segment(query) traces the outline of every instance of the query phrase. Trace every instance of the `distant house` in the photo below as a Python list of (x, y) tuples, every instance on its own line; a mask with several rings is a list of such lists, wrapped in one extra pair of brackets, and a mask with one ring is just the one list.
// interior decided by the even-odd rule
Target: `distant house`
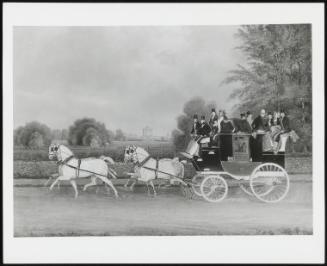
[(143, 128), (142, 131), (142, 138), (145, 139), (151, 139), (153, 136), (153, 132), (152, 128), (151, 128), (148, 126), (147, 126)]

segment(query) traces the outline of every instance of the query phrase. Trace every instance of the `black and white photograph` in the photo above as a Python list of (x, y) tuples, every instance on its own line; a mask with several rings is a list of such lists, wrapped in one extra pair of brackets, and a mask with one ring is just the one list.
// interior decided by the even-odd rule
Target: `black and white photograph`
[[(142, 23), (141, 9), (147, 15), (147, 5), (109, 4), (90, 5), (89, 17), (82, 23), (86, 5), (77, 10), (76, 20), (55, 22), (45, 16), (57, 12), (67, 17), (74, 8), (74, 4), (51, 9), (51, 5), (35, 4), (34, 12), (45, 6), (45, 11), (30, 20), (16, 19), (26, 6), (26, 17), (33, 16), (33, 5), (25, 4), (15, 17), (9, 18), (5, 38), (10, 39), (5, 47), (8, 69), (4, 68), (4, 103), (8, 95), (5, 132), (3, 143), (7, 142), (11, 169), (3, 177), (10, 190), (10, 229), (8, 233), (11, 243), (29, 241), (58, 245), (69, 239), (84, 246), (89, 240), (124, 244), (127, 238), (137, 242), (152, 236), (153, 241), (184, 239), (183, 253), (187, 248), (188, 237), (194, 241), (211, 237), (210, 247), (217, 240), (221, 244), (243, 237), (247, 241), (243, 249), (250, 249), (252, 240), (257, 249), (271, 239), (282, 241), (301, 239), (316, 240), (321, 244), (324, 220), (323, 186), (324, 182), (324, 119), (323, 48), (324, 30), (316, 40), (316, 27), (323, 30), (323, 16), (312, 23), (315, 12), (323, 15), (323, 5), (311, 5), (306, 18), (293, 21), (261, 19), (260, 14), (255, 22), (238, 19), (226, 19), (224, 23), (214, 22), (214, 9), (222, 16), (223, 4), (205, 4), (201, 10), (193, 4), (192, 14), (201, 14), (193, 22), (188, 21), (188, 4), (180, 4), (172, 14), (173, 20), (179, 11), (181, 23), (166, 23), (160, 19), (177, 5), (162, 4), (162, 14), (158, 5), (152, 4), (146, 23)], [(96, 16), (102, 17), (101, 5), (109, 13), (118, 16), (117, 22), (98, 23)], [(66, 255), (57, 261), (49, 260), (45, 262), (69, 262), (108, 262), (108, 255), (95, 261), (70, 258)], [(322, 249), (317, 245), (317, 250), (307, 252), (318, 255), (314, 261), (324, 260)], [(214, 6), (207, 16), (213, 17), (212, 24), (198, 19)], [(200, 256), (208, 251), (199, 251), (199, 257), (188, 262), (202, 262)], [(213, 262), (227, 262), (226, 257), (220, 260), (213, 254)], [(261, 5), (262, 13), (269, 12), (269, 6)], [(257, 237), (264, 237), (260, 244), (254, 242)], [(143, 257), (132, 262), (148, 262)], [(162, 257), (167, 244), (161, 244)], [(251, 4), (247, 4), (244, 12), (251, 10)], [(234, 3), (237, 13), (241, 7)], [(52, 252), (60, 256), (52, 245)], [(299, 15), (305, 8), (299, 7)], [(127, 248), (119, 253), (129, 252)], [(295, 14), (297, 5), (293, 3)], [(229, 262), (239, 262), (233, 258)]]

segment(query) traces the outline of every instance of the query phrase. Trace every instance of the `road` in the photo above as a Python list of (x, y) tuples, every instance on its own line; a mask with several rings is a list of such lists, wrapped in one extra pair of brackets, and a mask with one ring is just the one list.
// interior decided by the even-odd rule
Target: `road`
[(33, 236), (79, 236), (140, 235), (250, 235), (273, 234), (312, 234), (312, 182), (293, 182), (288, 195), (282, 202), (272, 204), (262, 203), (247, 195), (237, 188), (231, 188), (226, 199), (220, 203), (209, 203), (199, 199), (188, 199), (183, 196), (178, 187), (160, 190), (157, 197), (148, 196), (143, 186), (136, 187), (134, 192), (127, 191), (121, 186), (117, 186), (121, 198), (117, 200), (112, 195), (108, 195), (102, 186), (96, 195), (94, 187), (86, 192), (81, 192), (78, 198), (74, 200), (72, 187), (68, 186), (57, 188), (50, 192), (46, 187), (24, 186), (14, 186), (14, 233), (16, 237)]

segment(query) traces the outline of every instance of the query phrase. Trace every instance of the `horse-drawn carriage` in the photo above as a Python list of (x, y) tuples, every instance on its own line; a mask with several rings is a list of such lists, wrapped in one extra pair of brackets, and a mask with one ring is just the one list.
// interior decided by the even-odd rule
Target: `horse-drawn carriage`
[[(232, 156), (227, 159), (223, 160), (221, 155), (223, 152), (220, 146), (201, 145), (192, 139), (186, 151), (181, 154), (190, 160), (195, 168), (197, 174), (190, 180), (185, 179), (187, 183), (191, 183), (194, 193), (210, 202), (220, 202), (227, 196), (228, 188), (230, 184), (238, 185), (247, 194), (254, 196), (260, 200), (269, 203), (281, 201), (286, 196), (289, 189), (289, 177), (284, 168), (285, 162), (285, 151), (280, 149), (277, 153), (271, 152), (264, 152), (260, 148), (262, 138), (258, 137), (255, 139), (249, 134), (229, 134), (232, 139)], [(250, 141), (256, 141), (258, 150), (255, 155), (250, 149)]]
[[(257, 153), (250, 152), (250, 140), (254, 140), (250, 134), (229, 134), (232, 141), (232, 156), (225, 157), (224, 145), (211, 146), (209, 142), (192, 140), (185, 152), (180, 153), (191, 161), (196, 171), (196, 175), (191, 178), (184, 178), (184, 166), (178, 158), (170, 159), (166, 158), (158, 160), (151, 157), (147, 151), (140, 147), (130, 146), (125, 149), (124, 162), (134, 162), (134, 172), (130, 174), (133, 181), (131, 188), (138, 180), (146, 183), (149, 193), (152, 186), (154, 196), (156, 192), (153, 180), (158, 179), (179, 183), (184, 191), (190, 191), (210, 202), (220, 202), (226, 197), (230, 183), (238, 185), (244, 192), (268, 203), (281, 201), (286, 195), (289, 189), (289, 177), (284, 168), (285, 160), (285, 153), (283, 148), (276, 153), (272, 152), (263, 152), (260, 147), (262, 137), (256, 136)], [(99, 179), (114, 191), (116, 198), (118, 193), (109, 177), (117, 178), (115, 173), (105, 162), (105, 158), (91, 158), (79, 159), (74, 156), (71, 150), (63, 145), (51, 144), (49, 148), (49, 159), (57, 158), (59, 175), (49, 188), (52, 189), (56, 183), (66, 180), (70, 181), (75, 191), (75, 198), (78, 194), (76, 178), (91, 178), (91, 183), (84, 185), (84, 191), (89, 187), (97, 184), (95, 179)]]

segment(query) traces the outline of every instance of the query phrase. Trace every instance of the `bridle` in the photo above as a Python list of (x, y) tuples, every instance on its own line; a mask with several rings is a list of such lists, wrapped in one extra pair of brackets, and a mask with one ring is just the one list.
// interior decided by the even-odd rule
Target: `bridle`
[[(139, 167), (142, 167), (151, 157), (149, 154), (144, 160), (140, 162), (139, 159), (138, 153), (137, 152), (137, 148), (135, 148), (132, 153), (135, 153), (136, 158), (136, 162), (133, 163)], [(129, 152), (131, 152), (130, 150)]]

